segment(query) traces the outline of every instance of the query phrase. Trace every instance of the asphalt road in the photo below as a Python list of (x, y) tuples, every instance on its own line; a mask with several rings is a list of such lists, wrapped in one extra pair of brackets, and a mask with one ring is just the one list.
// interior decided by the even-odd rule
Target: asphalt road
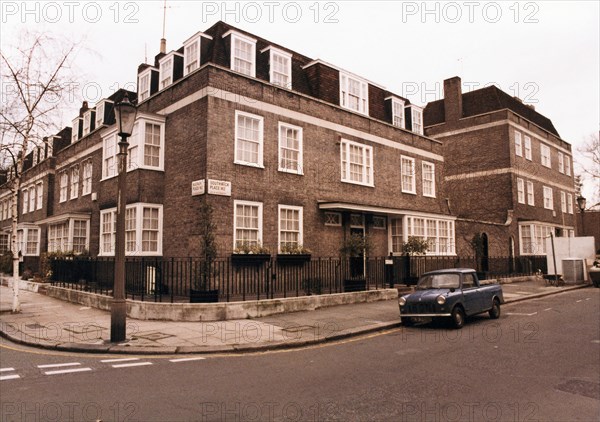
[(0, 352), (1, 421), (64, 421), (68, 420), (139, 421), (219, 420), (234, 421), (318, 421), (322, 420), (359, 421), (598, 421), (600, 417), (600, 289), (587, 288), (504, 306), (500, 320), (491, 320), (484, 316), (472, 318), (462, 331), (431, 324), (398, 329), (304, 349), (242, 355), (146, 357), (118, 356), (100, 356), (42, 351), (2, 342)]

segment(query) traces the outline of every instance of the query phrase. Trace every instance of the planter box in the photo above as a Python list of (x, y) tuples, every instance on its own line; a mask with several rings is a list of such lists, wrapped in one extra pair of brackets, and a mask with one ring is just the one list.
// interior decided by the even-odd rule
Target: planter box
[(190, 303), (214, 303), (219, 301), (219, 290), (198, 290), (190, 289)]
[(260, 265), (270, 260), (272, 255), (268, 254), (231, 254), (231, 260), (232, 264), (237, 265)]
[(366, 280), (364, 279), (348, 279), (344, 280), (344, 292), (348, 292), (365, 291), (366, 289)]
[(311, 254), (277, 254), (277, 262), (282, 264), (295, 265), (301, 265), (306, 262), (309, 262), (311, 258)]

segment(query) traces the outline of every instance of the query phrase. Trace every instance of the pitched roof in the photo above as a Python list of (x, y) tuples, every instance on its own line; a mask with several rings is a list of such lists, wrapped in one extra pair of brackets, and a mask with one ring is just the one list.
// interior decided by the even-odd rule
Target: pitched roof
[[(508, 109), (541, 127), (556, 136), (560, 137), (551, 120), (533, 109), (519, 100), (511, 96), (495, 86), (487, 87), (462, 94), (463, 113), (463, 117), (468, 117), (500, 110), (504, 109)], [(424, 111), (424, 122), (425, 126), (429, 126), (445, 122), (444, 100), (442, 99), (427, 104)]]

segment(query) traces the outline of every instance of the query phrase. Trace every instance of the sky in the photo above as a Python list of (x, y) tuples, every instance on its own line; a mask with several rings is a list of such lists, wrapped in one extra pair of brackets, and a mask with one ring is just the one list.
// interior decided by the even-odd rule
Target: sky
[[(599, 73), (600, 3), (596, 1), (324, 1), (167, 1), (165, 10), (163, 1), (52, 1), (44, 2), (0, 1), (0, 45), (15, 44), (22, 29), (49, 32), (81, 43), (76, 62), (81, 70), (77, 90), (79, 97), (65, 113), (58, 126), (69, 126), (84, 98), (92, 105), (122, 87), (135, 90), (137, 66), (147, 60), (151, 63), (158, 52), (163, 30), (163, 15), (168, 51), (180, 48), (184, 40), (221, 20), (309, 57), (323, 60), (368, 79), (420, 105), (443, 97), (443, 80), (455, 76), (461, 76), (464, 92), (494, 84), (506, 92), (518, 97), (552, 120), (562, 139), (572, 144), (574, 151), (600, 129)], [(590, 196), (592, 185), (588, 184), (583, 194)]]

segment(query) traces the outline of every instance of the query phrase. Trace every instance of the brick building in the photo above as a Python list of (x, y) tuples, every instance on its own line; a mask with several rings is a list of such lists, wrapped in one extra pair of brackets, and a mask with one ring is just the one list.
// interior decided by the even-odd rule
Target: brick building
[(460, 78), (456, 77), (444, 81), (444, 99), (428, 103), (424, 111), (425, 134), (443, 142), (445, 163), (444, 188), (450, 212), (457, 216), (456, 227), (457, 253), (472, 254), (474, 249), (485, 256), (511, 256), (545, 254), (545, 237), (552, 233), (556, 236), (573, 236), (575, 228), (574, 209), (575, 190), (572, 163), (571, 145), (562, 139), (550, 120), (528, 105), (492, 86), (462, 94)]
[[(311, 250), (314, 257), (336, 256), (350, 233), (369, 234), (375, 257), (400, 252), (401, 243), (413, 235), (428, 240), (433, 255), (455, 254), (454, 218), (449, 211), (443, 185), (444, 163), (442, 143), (423, 135), (422, 109), (379, 85), (321, 60), (315, 60), (221, 22), (192, 36), (178, 50), (158, 54), (153, 64), (141, 64), (138, 70), (138, 93), (129, 93), (130, 99), (137, 96), (138, 114), (129, 149), (127, 183), (126, 244), (127, 255), (177, 257), (200, 256), (204, 201), (212, 206), (219, 256), (228, 256), (241, 244), (264, 245), (274, 254), (286, 247), (301, 245)], [(49, 149), (33, 151), (27, 158), (19, 204), (21, 251), (31, 261), (44, 251), (89, 251), (91, 255), (110, 256), (114, 253), (117, 171), (116, 167), (117, 137), (112, 108), (124, 93), (120, 91), (90, 108), (85, 104), (70, 128), (49, 139)], [(7, 244), (8, 212), (0, 214), (0, 247)], [(9, 195), (1, 193), (0, 206)]]

